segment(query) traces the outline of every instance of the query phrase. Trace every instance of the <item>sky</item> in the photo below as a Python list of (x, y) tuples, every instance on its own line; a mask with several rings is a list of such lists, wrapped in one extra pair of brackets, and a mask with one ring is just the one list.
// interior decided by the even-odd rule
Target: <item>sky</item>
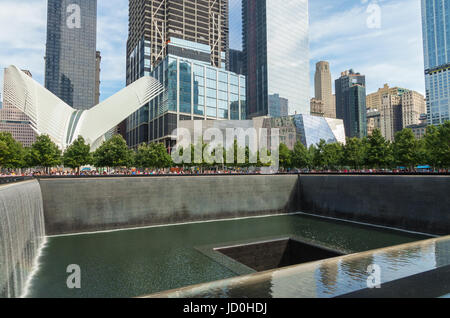
[[(350, 69), (366, 75), (367, 93), (373, 93), (385, 83), (425, 93), (420, 0), (309, 0), (309, 21), (311, 97), (313, 97), (315, 63), (322, 60), (329, 61), (333, 80), (338, 78), (341, 72)], [(12, 64), (20, 68), (30, 70), (37, 81), (44, 84), (44, 62), (46, 35), (46, 0), (0, 0), (0, 70)], [(128, 0), (98, 0), (97, 47), (102, 53), (101, 78), (101, 99), (103, 100), (125, 87), (125, 58), (128, 27)], [(241, 0), (230, 0), (230, 47), (238, 49), (242, 48), (241, 39)], [(0, 92), (3, 92), (3, 72), (0, 71)]]

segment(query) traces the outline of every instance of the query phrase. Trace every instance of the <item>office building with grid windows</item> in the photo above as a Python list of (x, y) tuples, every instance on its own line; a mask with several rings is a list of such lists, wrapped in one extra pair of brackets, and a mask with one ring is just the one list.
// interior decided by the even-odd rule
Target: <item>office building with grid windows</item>
[(310, 114), (309, 46), (309, 27), (308, 0), (285, 1), (273, 0), (242, 0), (244, 73), (247, 77), (248, 116), (252, 118), (270, 115), (270, 101), (269, 96), (277, 94), (281, 98), (287, 100), (290, 114)]
[(449, 17), (450, 11), (450, 2), (447, 0), (422, 0), (422, 16), (423, 38), (424, 51), (425, 73), (428, 123), (431, 125), (439, 125), (450, 119), (449, 115), (450, 109), (450, 21)]
[[(129, 29), (127, 45), (127, 73), (126, 81), (127, 86), (143, 76), (156, 75), (158, 79), (164, 78), (165, 84), (169, 90), (169, 82), (173, 85), (169, 77), (157, 75), (168, 71), (169, 63), (168, 57), (178, 57), (207, 66), (225, 71), (228, 67), (229, 32), (228, 27), (228, 0), (129, 0)], [(149, 121), (151, 111), (150, 106), (160, 110), (156, 112), (159, 116), (167, 110), (176, 108), (165, 102), (157, 102), (158, 106), (146, 105), (120, 125), (120, 130), (127, 141), (130, 147), (136, 147), (140, 144), (157, 140), (166, 142), (166, 147), (171, 148), (167, 132), (154, 135), (155, 124)], [(158, 117), (157, 127), (173, 127), (173, 116)], [(180, 70), (177, 80), (181, 80), (180, 89), (182, 100), (187, 78), (183, 77), (184, 70)], [(186, 111), (187, 107), (181, 99), (179, 109)], [(185, 118), (179, 112), (176, 122)], [(212, 114), (212, 106), (208, 112)], [(191, 101), (192, 106), (196, 101)], [(192, 109), (192, 115), (196, 114)]]
[(336, 115), (338, 119), (342, 119), (344, 121), (346, 136), (350, 138), (356, 137), (359, 138), (367, 137), (367, 120), (366, 97), (366, 89), (365, 76), (355, 72), (352, 70), (348, 70), (341, 73), (341, 77), (335, 81), (336, 101)]
[[(4, 105), (0, 109), (0, 132), (7, 132), (11, 133), (14, 139), (19, 142), (25, 147), (29, 147), (36, 141), (37, 133), (32, 129), (31, 124), (30, 118), (24, 113), (9, 102), (7, 98), (4, 99)], [(11, 93), (10, 88), (5, 84), (3, 88), (5, 97)], [(27, 76), (32, 77), (31, 71), (26, 70), (22, 70)], [(6, 75), (6, 68), (5, 70), (5, 77)]]
[(91, 108), (96, 104), (96, 66), (97, 62), (96, 43), (97, 0), (48, 0), (47, 21), (47, 35), (45, 65), (45, 87), (51, 92), (75, 109), (84, 110)]
[(245, 76), (237, 74), (212, 66), (209, 61), (210, 47), (205, 45), (175, 38), (170, 40), (168, 47), (168, 52), (184, 52), (183, 56), (168, 54), (148, 75), (158, 80), (163, 84), (165, 90), (160, 96), (128, 118), (127, 123), (127, 141), (128, 145), (135, 148), (142, 143), (155, 142), (164, 143), (169, 150), (176, 144), (173, 133), (181, 121), (196, 120), (242, 120), (246, 118), (246, 87)]

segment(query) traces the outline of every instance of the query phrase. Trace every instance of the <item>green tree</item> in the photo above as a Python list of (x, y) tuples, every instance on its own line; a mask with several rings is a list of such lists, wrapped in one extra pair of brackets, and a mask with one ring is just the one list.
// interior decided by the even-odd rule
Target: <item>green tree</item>
[(86, 143), (83, 137), (79, 136), (73, 143), (73, 144), (68, 147), (64, 153), (63, 158), (63, 164), (67, 167), (71, 167), (69, 168), (75, 169), (80, 173), (80, 167), (82, 166), (91, 164), (93, 159), (90, 150), (90, 145)]
[(442, 156), (442, 167), (445, 168), (450, 168), (450, 121), (447, 121), (439, 127), (440, 147), (441, 151), (440, 152)]
[(311, 153), (313, 153), (313, 164), (315, 168), (319, 169), (323, 169), (327, 166), (327, 162), (325, 156), (325, 150), (326, 142), (325, 140), (321, 140), (317, 146), (311, 146), (310, 149)]
[(152, 143), (148, 145), (146, 144), (140, 146), (136, 154), (135, 160), (135, 164), (142, 168), (156, 168), (160, 169), (165, 168), (172, 166), (172, 159), (164, 145), (165, 144), (159, 143)]
[(51, 140), (49, 136), (45, 135), (41, 135), (37, 137), (36, 142), (31, 146), (31, 148), (27, 156), (27, 161), (30, 166), (35, 167), (43, 167), (47, 172), (52, 167), (57, 166), (61, 164), (61, 151), (55, 143)]
[(270, 167), (272, 164), (271, 156), (272, 152), (267, 150), (266, 148), (263, 148), (257, 151), (257, 162), (256, 166), (259, 167)]
[(103, 167), (114, 168), (116, 169), (120, 167), (130, 167), (133, 162), (133, 150), (128, 149), (127, 145), (125, 141), (121, 135), (115, 135), (110, 139), (102, 144), (93, 154), (93, 161), (94, 165), (98, 168)]
[(431, 126), (427, 127), (427, 131), (423, 141), (424, 144), (425, 154), (428, 163), (435, 168), (450, 168), (450, 121), (448, 121), (443, 124), (439, 126)]
[(282, 142), (279, 146), (279, 163), (280, 167), (286, 170), (292, 168), (293, 166), (292, 155), (292, 151), (283, 143)]
[(323, 155), (325, 163), (325, 166), (329, 169), (334, 170), (338, 170), (339, 167), (342, 166), (343, 156), (343, 148), (341, 144), (339, 143), (328, 143), (330, 144), (326, 144), (323, 148)]
[(292, 160), (293, 166), (300, 169), (311, 168), (312, 166), (312, 159), (310, 151), (305, 147), (301, 141), (299, 141), (295, 144), (292, 155)]
[(378, 168), (376, 169), (390, 167), (392, 163), (393, 159), (392, 152), (392, 148), (389, 142), (385, 140), (385, 139), (382, 135), (380, 130), (375, 129), (372, 134), (368, 139), (368, 144), (367, 148), (366, 161), (368, 167), (374, 168)]
[(427, 163), (434, 168), (438, 168), (441, 166), (440, 145), (440, 139), (438, 127), (434, 126), (428, 126), (426, 134), (424, 138), (424, 147), (425, 147)]
[(23, 154), (22, 167), (20, 168), (28, 168), (33, 167), (33, 163), (32, 148), (30, 147), (27, 147), (23, 148)]
[(343, 148), (343, 163), (349, 166), (354, 169), (360, 169), (364, 164), (366, 152), (366, 142), (364, 139), (354, 138), (348, 138), (346, 144)]
[(23, 155), (24, 153), (22, 145), (13, 138), (11, 133), (7, 132), (0, 132), (0, 167), (10, 169), (21, 168), (23, 165)]
[(415, 138), (413, 131), (410, 129), (404, 129), (396, 133), (395, 137), (395, 141), (393, 145), (393, 152), (395, 163), (398, 165), (408, 167), (411, 171), (420, 161), (420, 156), (421, 154), (419, 141)]

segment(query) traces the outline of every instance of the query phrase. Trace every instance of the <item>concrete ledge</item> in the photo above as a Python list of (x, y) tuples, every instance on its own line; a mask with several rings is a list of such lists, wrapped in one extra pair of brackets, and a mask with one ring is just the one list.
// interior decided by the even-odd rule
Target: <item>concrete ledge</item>
[(299, 180), (301, 210), (308, 213), (374, 224), (439, 235), (445, 235), (450, 234), (450, 177), (446, 176), (341, 176), (330, 175), (318, 176), (300, 175)]
[(298, 175), (288, 176), (230, 176), (169, 178), (165, 177), (145, 178), (100, 178), (78, 179), (39, 179), (43, 195), (46, 230), (47, 235), (52, 235), (156, 225), (264, 215), (293, 212), (298, 210)]

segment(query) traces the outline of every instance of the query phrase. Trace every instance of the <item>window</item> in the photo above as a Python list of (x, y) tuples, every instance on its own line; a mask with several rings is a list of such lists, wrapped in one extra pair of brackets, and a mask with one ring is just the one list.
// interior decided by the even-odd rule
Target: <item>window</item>
[(190, 63), (184, 62), (180, 62), (180, 112), (185, 113), (191, 113), (191, 67)]

